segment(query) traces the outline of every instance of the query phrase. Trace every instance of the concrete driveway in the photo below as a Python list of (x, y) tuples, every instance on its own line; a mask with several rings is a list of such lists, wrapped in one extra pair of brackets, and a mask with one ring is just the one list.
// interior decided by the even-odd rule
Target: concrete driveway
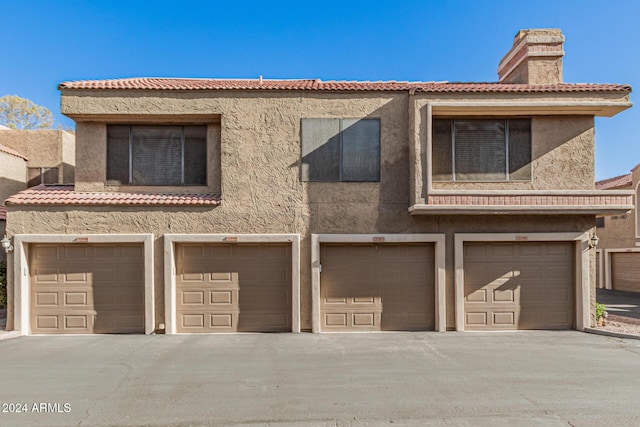
[(132, 426), (230, 425), (313, 426), (426, 425), (500, 426), (523, 425), (573, 426), (640, 425), (640, 342), (574, 332), (451, 333), (307, 334), (262, 334), (203, 336), (125, 336), (29, 337), (0, 341), (0, 359), (3, 368), (0, 383), (2, 410), (26, 408), (24, 413), (0, 413), (0, 425), (25, 426), (115, 425)]

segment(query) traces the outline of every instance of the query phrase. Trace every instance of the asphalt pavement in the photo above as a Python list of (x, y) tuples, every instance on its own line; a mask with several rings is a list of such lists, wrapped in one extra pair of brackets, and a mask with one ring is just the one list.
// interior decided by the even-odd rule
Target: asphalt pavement
[(610, 314), (635, 319), (640, 319), (640, 292), (627, 292), (614, 290), (598, 289), (596, 294), (597, 302), (605, 304), (607, 310)]
[(575, 332), (540, 332), (504, 333), (380, 333), (358, 334), (249, 334), (189, 336), (70, 336), (25, 337), (0, 341), (0, 361), (3, 368), (0, 383), (0, 425), (15, 426), (141, 426), (145, 425), (164, 426), (234, 425), (251, 426), (333, 426), (422, 425), (503, 426), (520, 425), (567, 426), (640, 425), (640, 342)]

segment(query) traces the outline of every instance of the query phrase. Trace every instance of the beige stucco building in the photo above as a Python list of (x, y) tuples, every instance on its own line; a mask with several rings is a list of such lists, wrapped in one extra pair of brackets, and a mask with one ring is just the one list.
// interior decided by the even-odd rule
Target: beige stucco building
[(596, 183), (596, 189), (609, 191), (626, 190), (635, 193), (634, 206), (629, 212), (606, 216), (597, 216), (597, 232), (599, 239), (597, 250), (598, 279), (597, 287), (623, 291), (640, 292), (640, 213), (638, 206), (640, 183), (640, 165), (636, 165), (629, 173), (600, 181)]
[[(67, 183), (72, 184), (74, 180), (75, 158), (75, 144), (74, 135), (62, 130), (16, 130), (0, 125), (0, 237), (4, 236), (6, 225), (6, 209), (3, 203), (7, 198), (31, 186), (42, 184)], [(5, 252), (0, 253), (0, 259), (5, 260)]]
[(559, 30), (530, 30), (517, 33), (513, 47), (500, 62), (498, 83), (329, 82), (306, 80), (131, 79), (61, 83), (62, 112), (76, 121), (76, 169), (74, 186), (43, 186), (24, 191), (8, 199), (8, 233), (14, 241), (10, 326), (24, 334), (117, 332), (172, 333), (255, 331), (310, 331), (583, 329), (591, 323), (595, 288), (595, 251), (590, 244), (597, 214), (625, 214), (632, 206), (631, 191), (599, 191), (594, 188), (594, 116), (612, 116), (630, 107), (628, 85), (562, 83), (563, 37)]

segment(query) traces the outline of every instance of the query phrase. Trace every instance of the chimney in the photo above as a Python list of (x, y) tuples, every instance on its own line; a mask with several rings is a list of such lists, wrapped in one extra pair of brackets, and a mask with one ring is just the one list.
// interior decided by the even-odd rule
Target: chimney
[(499, 81), (503, 83), (536, 84), (556, 84), (562, 82), (562, 58), (564, 54), (563, 47), (564, 37), (559, 29), (531, 29), (527, 30), (520, 30), (515, 37), (512, 48), (502, 59), (498, 67)]

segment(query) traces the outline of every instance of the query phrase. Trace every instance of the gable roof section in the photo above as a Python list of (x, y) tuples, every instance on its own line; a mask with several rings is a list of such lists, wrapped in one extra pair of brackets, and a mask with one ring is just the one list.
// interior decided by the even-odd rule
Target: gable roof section
[(632, 173), (627, 174), (618, 176), (596, 182), (595, 185), (596, 189), (600, 190), (615, 189), (624, 187), (628, 186), (632, 184)]
[(0, 145), (0, 152), (3, 152), (10, 155), (24, 159), (26, 161), (29, 159), (22, 154), (17, 151), (14, 150), (1, 144)]
[(318, 79), (284, 80), (244, 79), (197, 79), (175, 78), (126, 78), (124, 79), (71, 81), (62, 83), (57, 87), (61, 90), (174, 90), (181, 91), (204, 90), (293, 90), (316, 91), (403, 91), (433, 93), (542, 93), (569, 92), (617, 92), (628, 93), (632, 91), (631, 86), (622, 84), (570, 84), (566, 83), (546, 85), (509, 84), (501, 83), (461, 83), (439, 82), (355, 81), (322, 81)]
[(201, 206), (218, 206), (221, 202), (220, 196), (216, 194), (162, 194), (119, 192), (74, 192), (74, 185), (40, 185), (20, 192), (10, 197), (5, 201), (6, 205), (131, 205), (156, 205), (171, 206), (178, 205)]

